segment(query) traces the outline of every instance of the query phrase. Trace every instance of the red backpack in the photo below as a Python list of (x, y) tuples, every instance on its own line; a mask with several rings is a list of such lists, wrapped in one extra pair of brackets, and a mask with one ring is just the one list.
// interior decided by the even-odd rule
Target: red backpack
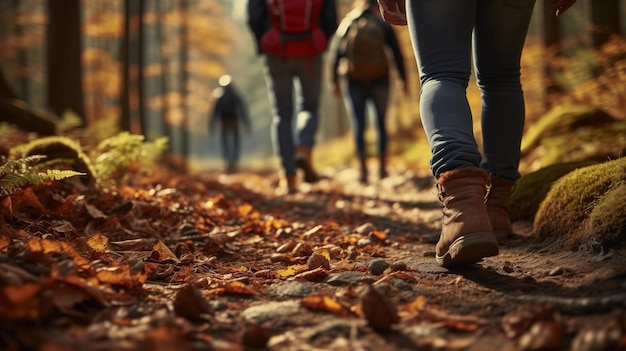
[(327, 39), (324, 33), (318, 25), (319, 18), (322, 8), (324, 0), (266, 0), (266, 4), (271, 18), (272, 25), (270, 29), (261, 39), (261, 47), (267, 53), (274, 55), (286, 57), (307, 57), (319, 55), (325, 51), (327, 44)]

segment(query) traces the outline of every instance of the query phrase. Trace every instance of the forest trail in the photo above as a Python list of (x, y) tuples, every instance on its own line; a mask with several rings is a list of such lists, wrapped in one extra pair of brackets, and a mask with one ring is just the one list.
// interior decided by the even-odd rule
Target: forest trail
[[(440, 208), (431, 177), (426, 171), (391, 168), (389, 178), (362, 185), (353, 169), (329, 170), (325, 179), (315, 184), (301, 184), (298, 194), (276, 197), (277, 175), (269, 173), (242, 172), (228, 175), (211, 172), (189, 175), (160, 170), (125, 174), (126, 185), (115, 192), (89, 191), (78, 196), (68, 183), (36, 188), (35, 194), (47, 211), (16, 207), (13, 218), (4, 223), (0, 251), (0, 264), (4, 268), (0, 278), (0, 345), (3, 349), (98, 350), (506, 350), (606, 350), (626, 349), (626, 255), (622, 249), (593, 255), (582, 252), (548, 252), (532, 238), (531, 223), (514, 223), (516, 234), (500, 247), (500, 255), (463, 269), (449, 270), (436, 265), (433, 251), (440, 231)], [(15, 297), (29, 291), (29, 298)], [(45, 247), (55, 241), (55, 249)]]

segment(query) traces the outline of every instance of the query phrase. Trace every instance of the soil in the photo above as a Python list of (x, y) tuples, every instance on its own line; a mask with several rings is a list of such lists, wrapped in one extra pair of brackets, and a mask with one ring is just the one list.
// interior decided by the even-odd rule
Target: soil
[[(545, 244), (534, 240), (532, 223), (513, 223), (515, 234), (500, 246), (500, 254), (465, 268), (445, 269), (435, 264), (434, 249), (441, 226), (441, 208), (429, 171), (399, 167), (390, 170), (389, 177), (362, 185), (353, 169), (325, 170), (323, 180), (314, 184), (301, 183), (297, 194), (277, 195), (278, 177), (273, 173), (243, 172), (231, 174), (208, 172), (195, 176), (179, 174), (137, 177), (133, 189), (176, 189), (177, 196), (167, 201), (170, 211), (175, 200), (184, 205), (169, 226), (179, 232), (161, 237), (180, 259), (175, 263), (154, 257), (154, 251), (142, 260), (153, 269), (149, 278), (124, 301), (113, 301), (108, 307), (87, 313), (61, 311), (34, 325), (18, 320), (16, 327), (30, 326), (30, 342), (5, 320), (0, 325), (7, 329), (1, 335), (7, 349), (74, 349), (241, 350), (245, 349), (278, 350), (626, 350), (626, 254), (624, 249), (561, 251), (548, 250)], [(183, 263), (176, 244), (183, 242), (193, 250), (193, 260)], [(119, 256), (133, 256), (118, 249)], [(77, 230), (89, 228), (75, 223)]]

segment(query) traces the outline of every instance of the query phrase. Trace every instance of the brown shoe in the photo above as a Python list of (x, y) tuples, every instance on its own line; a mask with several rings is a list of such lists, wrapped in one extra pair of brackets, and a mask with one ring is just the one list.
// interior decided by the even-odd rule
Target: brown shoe
[(304, 181), (310, 183), (314, 183), (319, 181), (319, 177), (313, 168), (312, 163), (312, 159), (311, 155), (312, 151), (311, 147), (302, 145), (297, 147), (296, 151), (295, 156), (296, 167), (302, 169), (304, 173)]
[(296, 174), (286, 174), (281, 176), (278, 187), (276, 190), (276, 195), (284, 195), (293, 194), (297, 193)]
[(502, 244), (506, 242), (509, 235), (512, 231), (509, 215), (510, 201), (510, 196), (515, 184), (515, 181), (502, 178), (494, 175), (490, 175), (490, 183), (487, 188), (486, 205), (487, 212), (496, 237), (499, 243)]
[(442, 215), (443, 213), (441, 235), (436, 247), (436, 260), (439, 265), (446, 267), (461, 264), (468, 264), (480, 261), (485, 257), (498, 255), (499, 249), (484, 203), (487, 179), (487, 173), (479, 168), (463, 168), (442, 173), (438, 180), (439, 197), (443, 204)]

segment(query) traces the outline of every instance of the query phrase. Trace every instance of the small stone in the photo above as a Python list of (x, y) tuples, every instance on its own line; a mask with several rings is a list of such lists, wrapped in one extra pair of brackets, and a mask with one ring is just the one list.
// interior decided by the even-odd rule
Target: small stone
[(356, 246), (360, 248), (363, 248), (367, 246), (372, 245), (372, 240), (368, 238), (363, 238), (358, 240)]
[(553, 269), (547, 274), (550, 276), (556, 276), (561, 275), (565, 272), (564, 271), (561, 267), (557, 267)]
[(390, 265), (389, 263), (384, 260), (380, 259), (374, 259), (376, 260), (372, 260), (368, 266), (369, 272), (373, 275), (381, 275)]
[(405, 262), (401, 261), (396, 261), (391, 264), (391, 270), (395, 272), (398, 271), (406, 271), (407, 267), (407, 265)]

